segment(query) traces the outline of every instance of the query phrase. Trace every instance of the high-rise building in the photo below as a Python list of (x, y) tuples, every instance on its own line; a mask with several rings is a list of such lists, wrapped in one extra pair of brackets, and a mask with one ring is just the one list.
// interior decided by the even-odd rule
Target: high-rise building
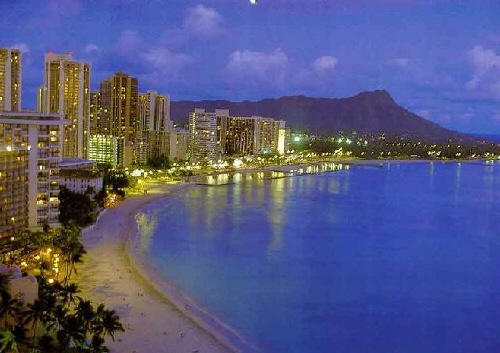
[(167, 131), (171, 130), (170, 111), (170, 97), (167, 95), (160, 95), (155, 91), (149, 91), (146, 93), (139, 93), (139, 112), (138, 131)]
[(49, 114), (30, 112), (5, 112), (0, 114), (0, 223), (0, 237), (9, 236), (15, 231), (24, 227), (38, 228), (46, 224), (51, 225), (58, 225), (59, 209), (59, 164), (62, 158), (62, 151), (63, 125), (70, 123), (63, 119), (63, 114)]
[[(4, 238), (11, 237), (17, 232), (28, 226), (28, 150), (27, 146), (13, 146), (0, 142), (0, 239)], [(0, 134), (4, 133), (4, 135), (0, 135), (0, 141), (6, 139), (5, 128), (0, 122)]]
[(54, 113), (63, 114), (66, 120), (70, 120), (70, 124), (66, 125), (64, 129), (63, 152), (63, 156), (68, 157), (87, 158), (90, 122), (90, 65), (85, 63), (74, 61), (71, 53), (63, 54), (47, 53), (45, 56), (45, 71), (44, 80), (45, 96), (45, 104), (41, 104), (42, 111), (46, 113)]
[(229, 111), (222, 109), (216, 109), (215, 113), (205, 112), (205, 109), (195, 108), (194, 111), (189, 114), (189, 131), (191, 135), (191, 139), (189, 149), (189, 158), (195, 161), (209, 161), (217, 159), (220, 155), (220, 144), (217, 139), (217, 121), (221, 119), (221, 117), (229, 117)]
[(190, 140), (190, 135), (189, 131), (183, 130), (172, 130), (168, 132), (169, 140), (169, 159), (172, 161), (177, 161), (186, 160), (188, 157), (189, 144)]
[(255, 132), (257, 128), (257, 119), (250, 117), (219, 116), (217, 123), (217, 139), (219, 143), (222, 156), (235, 156), (250, 155), (258, 153), (258, 148), (256, 145), (255, 136)]
[(109, 164), (114, 168), (119, 167), (123, 167), (124, 163), (123, 159), (124, 157), (124, 137), (116, 137), (108, 135), (93, 135), (90, 137), (89, 152), (89, 159), (99, 164)]
[(125, 138), (125, 142), (129, 142), (135, 134), (138, 123), (138, 83), (137, 79), (124, 73), (119, 72), (102, 82), (100, 86), (100, 100), (102, 109), (100, 121), (98, 128), (100, 134), (102, 134)]
[(100, 123), (101, 113), (102, 110), (100, 102), (100, 92), (91, 92), (90, 101), (90, 134), (91, 136), (96, 135), (100, 132), (98, 132), (98, 127)]
[(133, 140), (136, 135), (138, 126), (138, 82), (136, 78), (132, 77), (125, 73), (118, 72), (111, 77), (103, 81), (100, 86), (100, 96), (101, 114), (97, 130), (100, 135), (115, 138), (122, 138), (124, 142), (124, 149), (117, 150), (123, 155), (118, 156), (118, 160), (122, 161), (122, 166), (129, 166), (133, 160)]
[(191, 136), (189, 147), (189, 158), (195, 161), (207, 160), (212, 161), (225, 156), (234, 156), (253, 155), (263, 153), (283, 153), (287, 151), (287, 137), (289, 133), (285, 126), (286, 122), (258, 116), (246, 117), (230, 116), (228, 110), (218, 109), (213, 114), (197, 108), (189, 114), (189, 131)]
[(21, 111), (21, 53), (19, 49), (0, 48), (0, 112), (5, 111)]

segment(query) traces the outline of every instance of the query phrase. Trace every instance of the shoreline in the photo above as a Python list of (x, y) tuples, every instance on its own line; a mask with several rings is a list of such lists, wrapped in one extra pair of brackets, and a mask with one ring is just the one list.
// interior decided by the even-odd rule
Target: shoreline
[[(76, 281), (82, 291), (83, 296), (97, 303), (103, 303), (110, 309), (116, 310), (126, 331), (118, 334), (115, 342), (108, 340), (107, 345), (113, 353), (137, 353), (153, 351), (184, 352), (258, 352), (257, 348), (251, 345), (229, 326), (211, 314), (202, 306), (163, 277), (158, 274), (138, 248), (139, 231), (136, 217), (148, 206), (178, 195), (198, 185), (192, 182), (176, 184), (157, 183), (148, 183), (148, 195), (133, 195), (114, 208), (104, 210), (99, 216), (97, 222), (83, 231), (83, 242), (88, 253), (83, 264), (78, 265), (78, 274)], [(279, 166), (257, 170), (238, 170), (232, 172), (249, 173), (271, 171), (275, 168), (295, 169), (322, 163), (332, 163), (356, 166), (379, 166), (389, 163), (467, 163), (484, 164), (477, 160), (353, 160), (323, 161), (295, 165)]]
[(168, 281), (158, 277), (144, 259), (140, 259), (132, 249), (132, 245), (138, 234), (136, 216), (143, 209), (151, 204), (179, 194), (193, 185), (184, 183), (175, 185), (149, 184), (148, 195), (135, 196), (127, 199), (117, 207), (109, 209), (102, 215), (97, 223), (83, 231), (83, 242), (87, 251), (84, 262), (77, 267), (78, 273), (75, 280), (81, 291), (82, 296), (96, 303), (104, 303), (108, 308), (116, 311), (125, 329), (124, 333), (117, 333), (115, 341), (109, 339), (106, 344), (113, 353), (145, 353), (167, 351), (171, 353), (180, 352), (207, 352), (220, 353), (256, 351), (239, 337), (233, 330), (201, 309), (197, 312), (198, 305), (190, 299), (189, 304), (182, 300), (188, 297)]

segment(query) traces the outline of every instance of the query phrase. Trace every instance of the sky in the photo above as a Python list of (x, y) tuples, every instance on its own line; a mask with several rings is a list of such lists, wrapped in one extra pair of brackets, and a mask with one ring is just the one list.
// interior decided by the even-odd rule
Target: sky
[(45, 52), (72, 52), (74, 60), (91, 63), (91, 89), (98, 90), (100, 82), (120, 70), (138, 78), (140, 92), (155, 90), (176, 100), (224, 99), (238, 101), (297, 95), (336, 98), (348, 97), (363, 91), (386, 89), (400, 105), (417, 114), (450, 129), (466, 132), (500, 134), (500, 0), (259, 0), (256, 5), (247, 0), (0, 0), (0, 47), (17, 47), (23, 51), (23, 107), (34, 108), (36, 88), (43, 83), (43, 61)]

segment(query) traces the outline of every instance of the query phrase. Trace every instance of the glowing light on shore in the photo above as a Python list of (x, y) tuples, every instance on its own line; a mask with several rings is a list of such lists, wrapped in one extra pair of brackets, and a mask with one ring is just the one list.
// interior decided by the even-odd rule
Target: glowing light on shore
[(235, 159), (233, 163), (233, 166), (236, 168), (240, 168), (243, 164), (244, 163), (240, 160), (242, 159)]

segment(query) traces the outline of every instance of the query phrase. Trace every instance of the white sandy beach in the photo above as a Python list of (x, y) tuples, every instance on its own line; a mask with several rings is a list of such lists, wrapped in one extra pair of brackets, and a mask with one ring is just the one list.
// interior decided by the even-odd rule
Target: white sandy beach
[(138, 271), (133, 258), (129, 257), (127, 250), (127, 239), (135, 234), (136, 230), (134, 216), (143, 206), (169, 194), (184, 190), (189, 186), (181, 185), (164, 185), (148, 186), (148, 195), (129, 198), (117, 207), (106, 210), (95, 226), (85, 231), (84, 242), (87, 252), (83, 263), (78, 269), (77, 281), (82, 291), (82, 297), (90, 299), (96, 303), (104, 303), (108, 308), (116, 310), (126, 331), (116, 335), (116, 341), (108, 340), (107, 344), (113, 353), (192, 352), (230, 352), (234, 351), (216, 337), (207, 330), (201, 328), (196, 322), (185, 315), (163, 295), (156, 290), (154, 285)]

